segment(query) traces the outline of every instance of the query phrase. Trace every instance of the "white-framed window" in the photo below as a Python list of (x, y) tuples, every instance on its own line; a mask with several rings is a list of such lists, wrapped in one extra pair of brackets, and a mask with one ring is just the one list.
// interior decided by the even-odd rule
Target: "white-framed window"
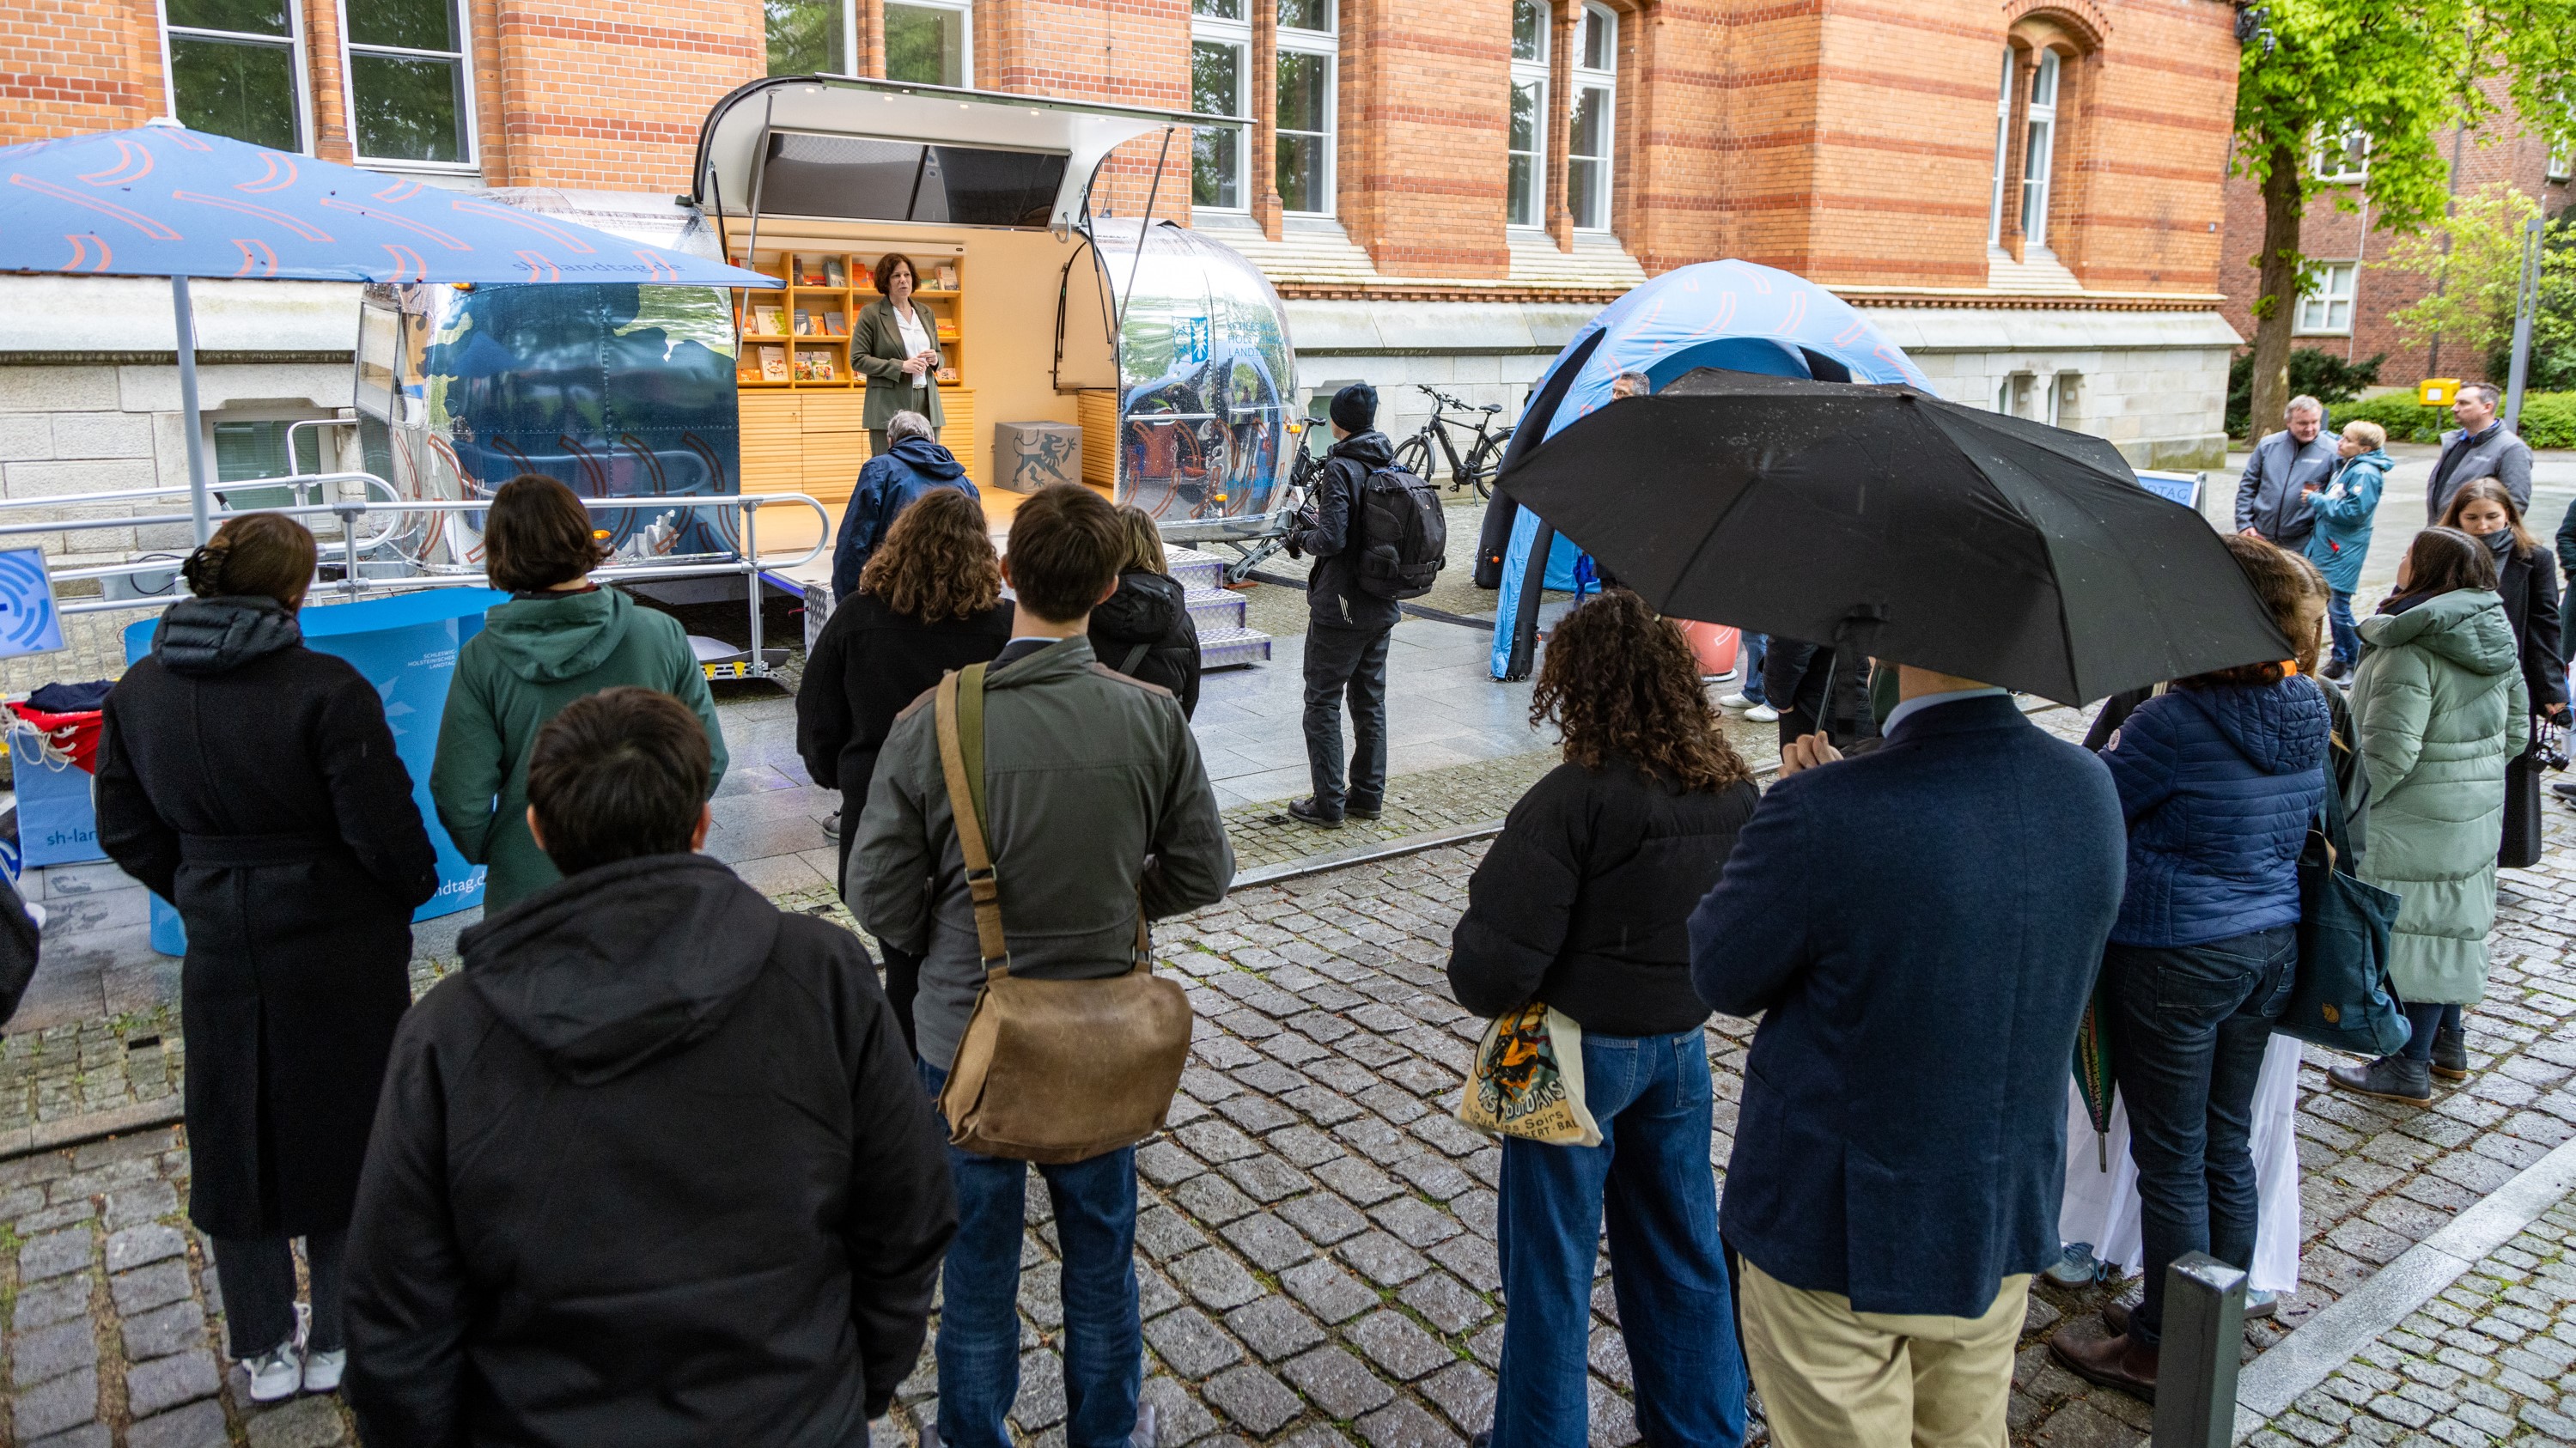
[(1545, 0), (1513, 0), (1507, 143), (1507, 225), (1531, 227), (1542, 226), (1546, 180), (1545, 152), (1551, 11)]
[[(1192, 0), (1192, 109), (1203, 114), (1250, 117), (1251, 94), (1247, 83), (1250, 60), (1250, 28), (1244, 13), (1245, 5), (1259, 0)], [(1246, 183), (1246, 128), (1200, 128), (1193, 131), (1192, 184), (1194, 207), (1222, 211), (1247, 211), (1251, 200)]]
[(2551, 146), (2547, 157), (2545, 175), (2549, 181), (2564, 182), (2576, 177), (2576, 147), (2571, 147), (2570, 141), (2562, 139)]
[(921, 84), (963, 87), (973, 84), (971, 0), (887, 0), (882, 10), (886, 79)]
[(1587, 3), (1578, 17), (1572, 74), (1573, 104), (1570, 118), (1568, 204), (1576, 229), (1607, 230), (1610, 224), (1617, 57), (1617, 16), (1605, 6)]
[(856, 73), (848, 58), (856, 51), (855, 14), (845, 0), (763, 0), (767, 55), (767, 73), (772, 76), (815, 74), (847, 75)]
[(2314, 147), (2312, 166), (2316, 179), (2322, 182), (2338, 184), (2360, 183), (2366, 179), (2370, 142), (2368, 134), (2357, 129), (2348, 129), (2330, 136), (2320, 131)]
[(350, 133), (360, 163), (470, 166), (475, 158), (468, 44), (460, 0), (342, 0), (342, 31)]
[(2033, 69), (2026, 123), (2026, 137), (2021, 206), (2021, 232), (2031, 245), (2045, 245), (2053, 162), (2056, 110), (2062, 65), (2055, 50), (2039, 50)]
[(1335, 0), (1277, 0), (1277, 74), (1275, 78), (1275, 182), (1285, 213), (1329, 216), (1334, 208), (1338, 44)]
[(169, 109), (174, 118), (191, 128), (289, 152), (309, 152), (310, 138), (305, 78), (308, 74), (299, 6), (284, 0), (166, 0), (163, 11)]
[(2359, 266), (2359, 261), (2312, 263), (2298, 305), (2295, 330), (2302, 335), (2350, 335)]
[(2013, 100), (2013, 85), (2018, 56), (2008, 44), (2003, 50), (1996, 118), (1992, 193), (1990, 203), (1989, 245), (2001, 245), (2001, 219), (2005, 202), (2010, 116)]

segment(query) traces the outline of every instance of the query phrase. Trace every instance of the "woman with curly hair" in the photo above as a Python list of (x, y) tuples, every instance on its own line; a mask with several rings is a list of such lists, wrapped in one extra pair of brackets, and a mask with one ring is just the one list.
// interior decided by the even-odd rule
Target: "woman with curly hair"
[[(924, 494), (898, 516), (860, 573), (857, 589), (838, 604), (810, 651), (797, 699), (798, 750), (816, 784), (840, 791), (845, 802), (836, 879), (846, 900), (855, 893), (847, 877), (858, 809), (863, 808), (881, 748), (898, 713), (936, 684), (945, 672), (994, 659), (1010, 639), (1015, 609), (1001, 598), (1003, 580), (980, 501), (960, 490), (940, 487)], [(920, 958), (880, 946), (886, 957), (886, 989), (909, 1048), (914, 1042), (912, 1003), (918, 989)]]
[(1519, 800), (1473, 877), (1447, 973), (1459, 1003), (1497, 1018), (1541, 1001), (1581, 1026), (1584, 1095), (1602, 1140), (1592, 1148), (1505, 1138), (1498, 1235), (1508, 1314), (1491, 1442), (1496, 1448), (1581, 1442), (1587, 1433), (1586, 1352), (1595, 1249), (1606, 1209), (1613, 1281), (1634, 1375), (1638, 1424), (1648, 1442), (1734, 1445), (1744, 1440), (1746, 1388), (1710, 1170), (1712, 1088), (1702, 1028), (1710, 1015), (1691, 985), (1687, 915), (1713, 885), (1759, 798), (1748, 767), (1726, 742), (1680, 627), (1617, 588), (1579, 606), (1550, 635), (1530, 715), (1561, 730), (1564, 760)]

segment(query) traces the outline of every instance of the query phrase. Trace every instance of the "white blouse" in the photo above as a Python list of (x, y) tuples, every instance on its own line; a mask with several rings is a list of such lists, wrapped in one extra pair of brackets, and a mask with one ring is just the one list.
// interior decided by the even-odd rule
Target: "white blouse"
[[(906, 351), (906, 359), (933, 349), (933, 339), (920, 318), (917, 305), (910, 308), (893, 309)], [(916, 388), (926, 388), (929, 382), (928, 370), (911, 376), (911, 385)]]

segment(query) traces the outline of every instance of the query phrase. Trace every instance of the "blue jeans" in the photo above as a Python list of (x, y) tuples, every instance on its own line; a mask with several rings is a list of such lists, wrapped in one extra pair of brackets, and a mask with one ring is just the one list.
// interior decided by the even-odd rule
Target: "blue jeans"
[(1742, 684), (1738, 691), (1750, 704), (1766, 703), (1763, 675), (1767, 636), (1759, 633), (1741, 632), (1739, 640), (1738, 669)]
[(1606, 1208), (1613, 1287), (1636, 1388), (1636, 1421), (1647, 1443), (1731, 1448), (1745, 1439), (1747, 1381), (1721, 1242), (1711, 1163), (1711, 1083), (1703, 1034), (1695, 1030), (1652, 1038), (1584, 1035), (1585, 1099), (1603, 1137), (1599, 1147), (1584, 1148), (1505, 1138), (1497, 1236), (1508, 1304), (1491, 1448), (1559, 1448), (1588, 1441), (1587, 1349), (1595, 1255)]
[(2352, 607), (2354, 594), (2349, 592), (2330, 592), (2328, 619), (2332, 641), (2332, 660), (2341, 670), (2349, 670), (2357, 665), (2360, 643)]
[[(1137, 1202), (1133, 1148), (1124, 1148), (1077, 1163), (1038, 1166), (1052, 1200), (1060, 1253), (1068, 1448), (1125, 1448), (1135, 1428), (1143, 1374), (1141, 1328), (1133, 1257)], [(944, 1262), (942, 1306), (935, 1351), (939, 1387), (938, 1430), (943, 1443), (958, 1448), (1010, 1448), (1005, 1419), (1019, 1389), (1021, 1328), (1017, 1308), (1024, 1225), (1026, 1162), (949, 1148), (959, 1215), (958, 1231)], [(920, 1076), (934, 1097), (945, 1084), (946, 1070), (920, 1062)]]
[(2150, 1346), (2159, 1342), (2166, 1269), (2179, 1256), (2200, 1250), (2241, 1269), (2250, 1267), (2256, 1237), (2258, 1189), (2250, 1148), (2250, 1109), (2273, 1023), (2288, 1003), (2296, 954), (2295, 926), (2283, 925), (2212, 942), (2174, 947), (2108, 946), (2105, 957), (2113, 1064), (2132, 1130), (2131, 1152), (2139, 1173), (2145, 1294), (2129, 1330)]

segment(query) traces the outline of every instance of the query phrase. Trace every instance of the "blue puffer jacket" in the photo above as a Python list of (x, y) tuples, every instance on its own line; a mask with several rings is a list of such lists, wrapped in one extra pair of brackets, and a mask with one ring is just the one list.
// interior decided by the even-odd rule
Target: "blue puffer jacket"
[(2330, 722), (2327, 703), (2312, 680), (2295, 676), (2270, 685), (2175, 689), (2145, 701), (2115, 733), (2102, 756), (2118, 789), (2129, 828), (2125, 893), (2111, 940), (2137, 946), (2182, 946), (2219, 940), (2297, 921), (2300, 910), (2295, 864), (2310, 820), (2322, 802)]

